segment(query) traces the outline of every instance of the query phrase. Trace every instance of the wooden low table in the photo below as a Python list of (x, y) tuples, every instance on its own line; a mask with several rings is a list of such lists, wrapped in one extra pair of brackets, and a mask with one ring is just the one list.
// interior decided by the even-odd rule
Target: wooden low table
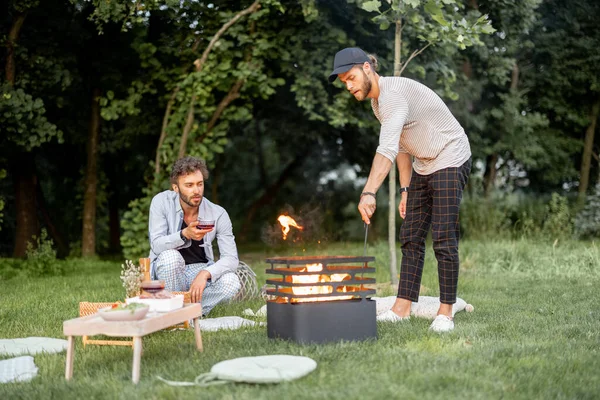
[(198, 320), (202, 313), (202, 304), (194, 304), (185, 304), (183, 308), (164, 313), (149, 313), (144, 319), (136, 321), (106, 321), (96, 314), (64, 321), (63, 326), (63, 333), (68, 339), (65, 376), (66, 380), (71, 380), (73, 373), (74, 345), (74, 336), (81, 336), (104, 335), (116, 337), (133, 337), (133, 358), (132, 381), (137, 384), (140, 378), (140, 369), (142, 349), (142, 337), (146, 335), (172, 326), (193, 319), (196, 344), (198, 351), (203, 352), (202, 340)]

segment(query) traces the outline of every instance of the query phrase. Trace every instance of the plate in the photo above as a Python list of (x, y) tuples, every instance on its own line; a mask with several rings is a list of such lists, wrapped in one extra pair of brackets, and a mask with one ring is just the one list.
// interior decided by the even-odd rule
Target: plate
[(98, 314), (106, 321), (134, 321), (143, 319), (149, 311), (150, 307), (148, 305), (147, 307), (137, 308), (134, 310), (123, 310), (111, 311), (112, 308), (110, 307), (103, 308), (98, 310)]

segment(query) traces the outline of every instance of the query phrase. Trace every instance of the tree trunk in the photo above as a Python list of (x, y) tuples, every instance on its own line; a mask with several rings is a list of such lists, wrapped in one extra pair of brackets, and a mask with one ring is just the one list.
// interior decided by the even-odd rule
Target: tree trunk
[[(36, 204), (36, 184), (37, 180), (33, 154), (29, 152), (20, 152), (14, 156), (11, 164), (11, 168), (15, 193), (16, 225), (15, 242), (13, 252), (14, 257), (22, 258), (26, 255), (27, 243), (31, 240), (33, 235), (37, 235), (39, 231)], [(9, 85), (13, 88), (16, 78), (16, 64), (14, 50), (15, 45), (26, 17), (26, 13), (17, 13), (13, 19), (6, 44), (7, 49), (5, 69), (5, 78)]]
[[(390, 273), (391, 283), (394, 287), (398, 285), (397, 257), (396, 246), (396, 215), (397, 211), (396, 202), (396, 170), (395, 163), (392, 164), (388, 180), (389, 197), (388, 206), (388, 242), (390, 257)], [(396, 21), (395, 40), (394, 65), (394, 76), (401, 76), (401, 40), (402, 20)]]
[(17, 13), (14, 18), (10, 29), (8, 39), (6, 42), (7, 52), (7, 56), (5, 68), (5, 74), (7, 82), (12, 86), (14, 85), (16, 74), (16, 64), (14, 54), (14, 47), (18, 38), (21, 29), (23, 24), (26, 17), (26, 13)]
[(27, 243), (32, 240), (32, 236), (39, 234), (39, 227), (37, 215), (36, 200), (36, 187), (37, 177), (35, 171), (34, 156), (28, 152), (19, 153), (18, 159), (13, 160), (11, 171), (12, 170), (15, 194), (16, 223), (15, 244), (13, 253), (13, 257), (18, 258), (25, 258), (27, 247)]
[(486, 168), (483, 179), (484, 189), (484, 197), (488, 199), (494, 187), (497, 172), (496, 168), (496, 164), (498, 160), (498, 156), (497, 152), (487, 156), (486, 161)]
[(510, 88), (512, 92), (518, 88), (520, 71), (517, 63), (516, 62), (513, 66), (511, 74), (511, 81)]
[(87, 145), (87, 168), (86, 168), (83, 216), (82, 245), (82, 256), (86, 257), (95, 256), (95, 251), (96, 205), (97, 183), (97, 167), (98, 149), (100, 126), (100, 109), (98, 101), (101, 93), (99, 88), (94, 88), (92, 96), (91, 112)]
[(578, 192), (578, 206), (581, 207), (585, 202), (586, 193), (589, 185), (589, 178), (591, 166), (591, 162), (594, 142), (596, 122), (600, 113), (600, 99), (597, 99), (595, 103), (592, 106), (590, 114), (590, 123), (586, 130), (580, 173), (580, 182)]

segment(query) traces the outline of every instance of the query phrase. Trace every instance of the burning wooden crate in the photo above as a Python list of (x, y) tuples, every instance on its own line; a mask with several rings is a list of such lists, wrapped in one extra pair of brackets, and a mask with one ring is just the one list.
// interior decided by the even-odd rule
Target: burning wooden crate
[(374, 261), (374, 257), (329, 256), (307, 257), (282, 257), (270, 258), (265, 261), (272, 265), (265, 273), (283, 277), (267, 279), (267, 284), (274, 286), (267, 290), (267, 328), (269, 337), (287, 339), (300, 343), (321, 343), (344, 340), (353, 341), (377, 338), (376, 313), (376, 302), (366, 297), (375, 294), (375, 290), (364, 285), (376, 283), (374, 278), (364, 277), (364, 274), (375, 272), (375, 268), (369, 267), (368, 263)]

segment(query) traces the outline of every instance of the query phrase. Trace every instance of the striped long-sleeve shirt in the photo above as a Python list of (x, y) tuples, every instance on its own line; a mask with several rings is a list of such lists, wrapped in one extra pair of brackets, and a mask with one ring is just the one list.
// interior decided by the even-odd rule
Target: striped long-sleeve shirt
[(428, 175), (445, 168), (460, 166), (470, 158), (471, 152), (468, 139), (462, 127), (439, 96), (435, 92), (424, 85), (408, 78), (394, 77), (379, 77), (379, 84), (380, 93), (378, 99), (372, 99), (372, 107), (375, 115), (381, 123), (380, 137), (377, 152), (394, 162), (398, 153), (408, 153), (414, 157), (413, 167), (416, 172), (422, 175)]

